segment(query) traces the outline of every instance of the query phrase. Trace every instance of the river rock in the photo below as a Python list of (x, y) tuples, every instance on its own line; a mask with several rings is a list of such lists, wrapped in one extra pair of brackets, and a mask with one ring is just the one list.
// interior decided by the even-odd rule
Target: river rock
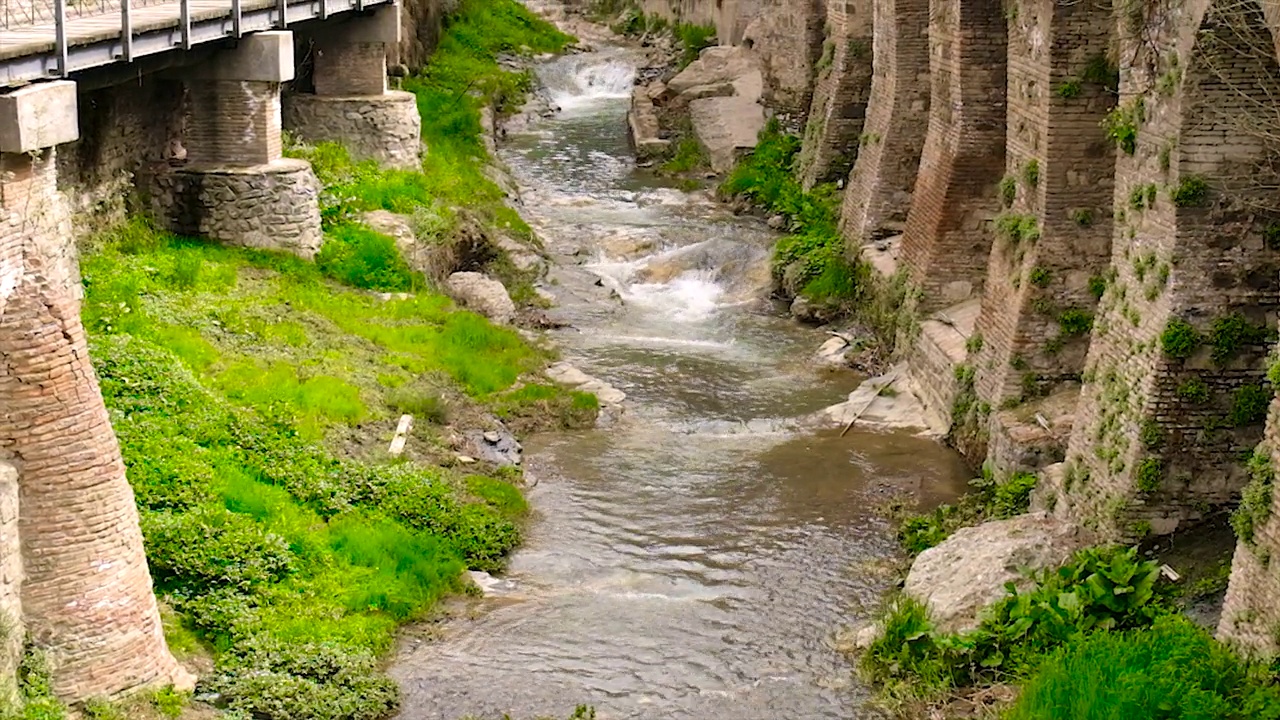
[(848, 340), (840, 336), (832, 336), (820, 346), (816, 354), (818, 362), (825, 365), (839, 366), (844, 364), (846, 355), (850, 346)]
[(480, 314), (499, 324), (509, 324), (515, 315), (515, 307), (505, 287), (501, 282), (476, 272), (457, 272), (450, 275), (446, 282), (446, 290), (451, 297), (464, 307)]
[(463, 436), (466, 450), (477, 459), (500, 466), (509, 466), (520, 465), (522, 461), (522, 446), (514, 436), (499, 424), (499, 429), (486, 431), (476, 430), (466, 431)]
[(790, 313), (797, 321), (817, 325), (825, 324), (834, 320), (839, 316), (839, 309), (826, 303), (813, 301), (803, 296), (798, 296), (791, 302)]
[(639, 85), (633, 91), (631, 104), (628, 114), (628, 133), (638, 161), (642, 161), (665, 157), (670, 147), (670, 141), (661, 137), (658, 115), (648, 88)]
[(593, 393), (602, 405), (618, 405), (626, 399), (626, 394), (606, 382), (593, 377), (566, 362), (558, 362), (547, 368), (546, 373), (549, 378), (558, 383), (570, 386), (580, 391)]
[(495, 577), (485, 571), (469, 570), (468, 574), (473, 583), (480, 589), (485, 596), (508, 594), (518, 589), (516, 583), (509, 579)]
[(746, 97), (754, 101), (761, 97), (764, 88), (763, 75), (758, 59), (750, 49), (739, 46), (713, 46), (703, 50), (698, 58), (667, 82), (663, 95), (664, 99), (669, 101), (682, 94), (695, 88), (728, 84), (733, 86), (734, 94)]
[(1011, 582), (1021, 588), (1030, 584), (1026, 572), (1060, 566), (1075, 552), (1096, 542), (1092, 533), (1054, 518), (1045, 513), (1032, 513), (1005, 520), (987, 522), (975, 527), (960, 529), (940, 544), (921, 553), (913, 563), (904, 585), (904, 593), (927, 604), (934, 621), (944, 631), (961, 632), (978, 627), (982, 611), (1006, 595), (1005, 584)]
[(689, 104), (689, 115), (696, 137), (706, 149), (712, 170), (718, 173), (727, 173), (732, 169), (741, 154), (754, 148), (766, 121), (763, 107), (758, 101), (758, 97), (733, 96), (729, 97), (714, 97), (692, 100)]

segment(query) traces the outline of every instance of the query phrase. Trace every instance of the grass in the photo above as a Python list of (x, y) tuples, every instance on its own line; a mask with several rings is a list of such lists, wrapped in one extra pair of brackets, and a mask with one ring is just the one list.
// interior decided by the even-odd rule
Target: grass
[[(325, 243), (314, 265), (286, 255), (217, 246), (166, 235), (139, 218), (92, 240), (81, 265), (86, 292), (83, 314), (93, 360), (137, 499), (148, 559), (166, 611), (166, 634), (183, 654), (212, 653), (214, 669), (203, 678), (201, 691), (221, 693), (230, 711), (245, 717), (366, 720), (390, 715), (398, 704), (397, 689), (377, 665), (401, 623), (427, 616), (443, 596), (463, 590), (463, 569), (499, 570), (519, 540), (527, 508), (511, 472), (456, 472), (439, 423), (494, 410), (531, 414), (543, 404), (580, 405), (579, 393), (520, 382), (550, 359), (546, 351), (427, 290), (424, 277), (409, 268), (394, 240), (358, 223), (361, 213), (378, 208), (429, 219), (428, 234), (445, 238), (464, 221), (533, 242), (531, 232), (486, 175), (479, 111), (487, 105), (510, 113), (530, 87), (528, 74), (500, 69), (497, 54), (559, 51), (571, 40), (511, 0), (464, 0), (448, 20), (437, 51), (425, 71), (404, 83), (419, 97), (426, 150), (421, 171), (388, 170), (352, 160), (341, 146), (293, 147), (290, 153), (310, 160), (322, 182)], [(420, 414), (406, 460), (388, 458), (383, 451), (400, 412)], [(400, 299), (380, 300), (366, 290), (413, 293)], [(165, 697), (155, 705), (168, 714), (176, 700)], [(96, 711), (104, 718), (114, 711), (108, 703)]]
[(898, 538), (904, 549), (913, 556), (939, 544), (960, 528), (976, 525), (987, 520), (1005, 519), (1027, 512), (1030, 504), (1030, 497), (1038, 478), (1031, 473), (1015, 473), (1002, 480), (997, 480), (988, 468), (984, 466), (982, 475), (970, 481), (973, 492), (967, 493), (954, 505), (945, 504), (928, 513), (908, 515), (900, 521)]
[(1119, 633), (1100, 633), (1077, 639), (1050, 657), (1035, 675), (1026, 682), (1018, 701), (1008, 715), (1008, 720), (1127, 720), (1131, 718), (1178, 718), (1184, 720), (1280, 719), (1280, 692), (1265, 675), (1252, 668), (1199, 627), (1182, 617), (1168, 617), (1157, 622), (1151, 629)]

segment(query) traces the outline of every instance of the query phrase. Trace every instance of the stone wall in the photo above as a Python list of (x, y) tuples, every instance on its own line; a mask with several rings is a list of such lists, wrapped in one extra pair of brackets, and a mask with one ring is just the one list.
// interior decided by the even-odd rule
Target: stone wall
[(160, 79), (153, 75), (142, 75), (124, 83), (79, 90), (78, 99), (80, 135), (78, 140), (60, 146), (57, 156), (57, 177), (59, 188), (71, 204), (71, 211), (81, 234), (124, 219), (138, 170), (146, 164), (170, 156), (178, 150), (184, 111), (184, 91), (180, 82)]
[(802, 184), (808, 189), (819, 183), (843, 179), (849, 172), (856, 158), (866, 115), (872, 77), (874, 0), (828, 0), (826, 11), (827, 35), (818, 64), (818, 76), (804, 135), (799, 170)]
[(758, 54), (765, 83), (764, 103), (780, 112), (800, 117), (808, 112), (813, 95), (815, 68), (819, 62), (822, 50), (824, 10), (821, 0), (764, 0), (759, 11), (745, 28), (742, 41)]
[(902, 243), (902, 259), (913, 283), (922, 289), (921, 310), (928, 311), (980, 296), (991, 245), (991, 223), (997, 211), (996, 189), (1005, 167), (1006, 20), (1000, 0), (931, 0), (930, 56), (931, 92), (929, 124)]
[(11, 706), (18, 698), (16, 672), (22, 656), (25, 631), (22, 618), (21, 598), (22, 558), (19, 528), (19, 485), (17, 468), (9, 463), (0, 461), (0, 631), (0, 693), (0, 706)]
[(308, 94), (293, 94), (282, 97), (282, 118), (284, 127), (300, 138), (309, 142), (335, 141), (344, 145), (355, 159), (375, 159), (388, 167), (415, 169), (420, 167), (421, 125), (415, 95), (405, 92), (393, 91), (385, 94), (354, 97), (332, 97)]
[(307, 258), (313, 257), (322, 243), (318, 198), (320, 186), (308, 162), (282, 158), (270, 164), (245, 167), (201, 167), (161, 168), (154, 174), (150, 196), (151, 208), (156, 217), (165, 219), (170, 229), (180, 234), (201, 236), (239, 246), (290, 251)]
[(849, 245), (856, 248), (876, 239), (901, 232), (907, 216), (929, 120), (929, 0), (879, 0), (874, 3), (878, 23), (874, 33), (873, 66), (866, 117), (856, 158), (843, 199), (841, 214), (841, 230)]

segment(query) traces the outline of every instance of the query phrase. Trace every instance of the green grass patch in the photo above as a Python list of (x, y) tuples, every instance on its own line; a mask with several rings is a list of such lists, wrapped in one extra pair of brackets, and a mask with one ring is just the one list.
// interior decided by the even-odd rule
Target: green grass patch
[(1100, 633), (1079, 637), (1049, 658), (1037, 673), (1028, 680), (1008, 720), (1128, 720), (1132, 718), (1162, 718), (1188, 720), (1248, 720), (1280, 718), (1280, 691), (1261, 673), (1249, 666), (1201, 628), (1183, 618), (1171, 616), (1157, 621), (1151, 629), (1118, 633)]
[(996, 480), (989, 468), (984, 467), (982, 476), (971, 480), (969, 484), (973, 491), (966, 494), (955, 505), (945, 504), (928, 513), (912, 514), (904, 518), (899, 525), (898, 538), (904, 549), (913, 556), (940, 543), (960, 528), (975, 525), (987, 520), (1006, 519), (1028, 511), (1030, 496), (1038, 480), (1034, 474), (1022, 472), (1016, 473), (1001, 481)]
[(431, 412), (423, 400), (392, 395), (451, 385), (457, 398), (498, 399), (524, 372), (537, 370), (548, 358), (511, 331), (454, 308), (448, 299), (428, 292), (389, 302), (329, 280), (318, 266), (287, 256), (199, 243), (156, 232), (137, 221), (97, 239), (81, 263), (86, 290), (83, 316), (90, 333), (90, 349), (140, 510), (144, 540), (157, 589), (176, 612), (166, 629), (185, 646), (212, 648), (216, 668), (203, 687), (225, 695), (231, 708), (255, 717), (375, 718), (396, 707), (395, 685), (381, 675), (375, 659), (389, 648), (397, 624), (424, 616), (444, 594), (461, 591), (463, 569), (501, 570), (507, 553), (518, 544), (525, 509), (518, 488), (505, 478), (465, 476), (430, 465), (359, 457), (342, 451), (342, 441), (376, 426), (388, 433), (400, 411)]

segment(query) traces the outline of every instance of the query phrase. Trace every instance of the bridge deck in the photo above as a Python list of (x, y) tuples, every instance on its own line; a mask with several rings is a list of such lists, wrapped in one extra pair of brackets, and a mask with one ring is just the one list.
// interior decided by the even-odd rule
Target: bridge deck
[[(73, 7), (64, 9), (65, 44), (59, 45), (56, 15), (30, 4), (14, 23), (9, 5), (16, 0), (0, 0), (6, 27), (0, 27), (0, 87), (13, 86), (45, 78), (65, 77), (83, 69), (133, 60), (145, 55), (184, 49), (250, 32), (286, 27), (290, 24), (384, 4), (393, 4), (394, 0), (217, 0), (146, 0), (129, 7), (127, 25), (118, 0), (99, 0), (100, 4), (82, 14)], [(285, 8), (285, 23), (279, 19), (281, 6)]]

